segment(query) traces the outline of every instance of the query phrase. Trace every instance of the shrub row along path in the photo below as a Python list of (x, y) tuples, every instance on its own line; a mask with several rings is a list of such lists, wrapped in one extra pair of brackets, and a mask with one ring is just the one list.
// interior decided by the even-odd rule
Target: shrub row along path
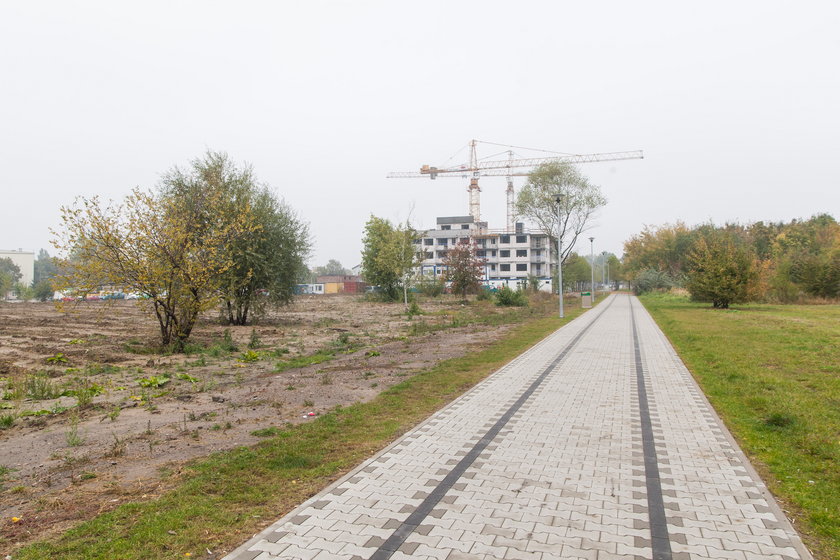
[(800, 539), (708, 403), (667, 340), (635, 297), (616, 294), (527, 351), (353, 472), (314, 497), (227, 556), (225, 560), (316, 559), (536, 559), (547, 558), (626, 559), (811, 559)]

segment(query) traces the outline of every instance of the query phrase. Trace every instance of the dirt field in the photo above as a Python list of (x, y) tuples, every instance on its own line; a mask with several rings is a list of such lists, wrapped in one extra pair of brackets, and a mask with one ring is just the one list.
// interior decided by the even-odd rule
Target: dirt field
[[(208, 318), (197, 327), (191, 354), (166, 356), (147, 352), (155, 341), (157, 324), (134, 302), (86, 302), (60, 313), (51, 303), (0, 303), (0, 554), (5, 554), (20, 544), (44, 536), (127, 501), (152, 498), (167, 489), (162, 472), (176, 472), (184, 461), (260, 440), (257, 430), (305, 421), (333, 407), (368, 400), (386, 388), (440, 360), (458, 356), (496, 340), (508, 326), (464, 326), (477, 311), (451, 300), (421, 302), (424, 314), (409, 321), (400, 305), (370, 303), (351, 296), (307, 296), (252, 327), (224, 327)], [(479, 312), (505, 314), (505, 310), (486, 306)]]

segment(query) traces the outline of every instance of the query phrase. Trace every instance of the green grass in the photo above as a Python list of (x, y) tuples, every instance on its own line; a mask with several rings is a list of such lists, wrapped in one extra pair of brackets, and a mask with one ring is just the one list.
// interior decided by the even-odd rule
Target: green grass
[(290, 369), (300, 368), (312, 365), (323, 363), (331, 360), (335, 358), (335, 353), (331, 351), (320, 351), (313, 354), (292, 358), (288, 360), (278, 361), (273, 371), (280, 372)]
[[(97, 560), (109, 559), (183, 558), (186, 553), (201, 554), (205, 550), (232, 549), (262, 528), (261, 522), (272, 521), (387, 444), (560, 326), (562, 320), (552, 317), (535, 317), (512, 329), (501, 341), (488, 348), (462, 357), (448, 360), (385, 391), (372, 401), (334, 410), (308, 423), (277, 431), (276, 435), (254, 446), (216, 454), (192, 464), (172, 491), (153, 501), (127, 504), (82, 524), (60, 536), (22, 548), (14, 554), (15, 560), (50, 558)], [(567, 313), (567, 321), (581, 312), (577, 309)]]
[(337, 339), (323, 348), (312, 354), (300, 356), (277, 362), (273, 371), (279, 372), (319, 364), (333, 360), (339, 354), (348, 354), (356, 352), (360, 348), (360, 344), (350, 340), (349, 334), (343, 333)]
[(840, 558), (840, 306), (749, 305), (726, 310), (713, 310), (708, 305), (691, 303), (684, 298), (651, 295), (642, 297), (643, 302), (674, 345), (716, 409), (775, 494), (779, 497), (817, 558)]

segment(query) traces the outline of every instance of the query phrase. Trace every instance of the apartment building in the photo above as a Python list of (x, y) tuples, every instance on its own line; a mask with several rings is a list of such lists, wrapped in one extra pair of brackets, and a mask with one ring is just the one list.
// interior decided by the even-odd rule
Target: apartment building
[(449, 248), (464, 240), (473, 240), (478, 248), (478, 255), (486, 260), (484, 280), (487, 285), (494, 286), (505, 284), (517, 284), (532, 275), (540, 280), (540, 288), (549, 291), (551, 287), (551, 278), (556, 259), (556, 250), (552, 249), (549, 236), (544, 233), (525, 229), (523, 223), (517, 223), (514, 232), (488, 229), (486, 222), (475, 222), (473, 216), (437, 217), (437, 228), (427, 232), (416, 242), (425, 257), (421, 265), (421, 273), (437, 277), (441, 276), (445, 270), (443, 260)]

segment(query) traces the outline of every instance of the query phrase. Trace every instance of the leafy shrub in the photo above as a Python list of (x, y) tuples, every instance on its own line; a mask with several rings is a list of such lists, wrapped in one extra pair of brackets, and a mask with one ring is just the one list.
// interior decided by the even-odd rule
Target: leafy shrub
[(253, 363), (259, 361), (260, 357), (259, 353), (253, 350), (249, 350), (242, 353), (239, 359), (240, 362), (247, 363)]
[(416, 301), (412, 301), (407, 311), (407, 315), (410, 320), (413, 316), (422, 314), (422, 310), (418, 305)]
[(170, 382), (170, 378), (164, 375), (165, 376), (151, 376), (147, 378), (142, 378), (138, 380), (139, 385), (143, 387), (152, 388), (157, 388), (165, 386), (166, 384)]
[(514, 306), (519, 307), (526, 306), (528, 302), (526, 295), (522, 290), (512, 290), (507, 286), (503, 286), (495, 293), (496, 305), (501, 306)]
[(52, 356), (45, 359), (46, 363), (51, 364), (63, 364), (68, 362), (67, 358), (64, 354), (59, 352)]
[(223, 333), (223, 337), (221, 343), (218, 345), (223, 349), (230, 353), (237, 352), (239, 349), (235, 342), (233, 340), (232, 335), (230, 329), (225, 329)]
[(0, 416), (0, 429), (4, 429), (3, 430), (11, 428), (14, 424), (16, 418), (14, 414), (4, 414)]
[(647, 269), (642, 271), (638, 274), (633, 282), (634, 291), (638, 295), (645, 293), (656, 291), (667, 291), (678, 284), (668, 273), (654, 269)]
[(716, 230), (696, 240), (688, 259), (689, 265), (686, 287), (695, 301), (711, 302), (715, 308), (727, 309), (731, 303), (739, 303), (757, 299), (760, 291), (759, 283), (760, 275), (752, 247), (730, 232)]
[(424, 275), (421, 279), (418, 285), (418, 288), (421, 294), (430, 297), (437, 297), (444, 293), (445, 289), (445, 283), (443, 279), (439, 279)]
[(494, 293), (492, 289), (486, 286), (482, 286), (482, 288), (478, 290), (477, 297), (476, 299), (479, 301), (490, 301), (494, 298)]

